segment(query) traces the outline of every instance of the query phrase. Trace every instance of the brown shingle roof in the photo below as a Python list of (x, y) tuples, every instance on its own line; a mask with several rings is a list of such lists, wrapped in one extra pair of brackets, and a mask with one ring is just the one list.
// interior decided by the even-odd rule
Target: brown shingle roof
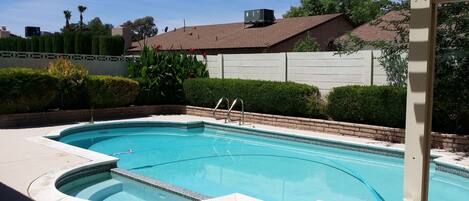
[[(214, 49), (237, 48), (250, 48), (269, 47), (280, 42), (338, 17), (343, 14), (329, 14), (325, 15), (280, 19), (270, 26), (245, 28), (243, 23), (236, 23), (209, 25), (194, 26), (182, 28), (147, 39), (147, 46), (160, 46), (162, 50), (195, 49)], [(135, 47), (129, 51), (139, 51), (140, 47), (134, 43)]]
[[(390, 21), (399, 20), (403, 18), (403, 16), (400, 11), (392, 11), (388, 13), (378, 19), (382, 20), (379, 24), (367, 23), (360, 26), (354, 29), (351, 33), (353, 35), (360, 38), (365, 41), (389, 41), (394, 39), (397, 35), (395, 32), (390, 31), (383, 29), (386, 28), (384, 27), (391, 26), (388, 22)], [(345, 35), (339, 38), (343, 39), (347, 35)]]

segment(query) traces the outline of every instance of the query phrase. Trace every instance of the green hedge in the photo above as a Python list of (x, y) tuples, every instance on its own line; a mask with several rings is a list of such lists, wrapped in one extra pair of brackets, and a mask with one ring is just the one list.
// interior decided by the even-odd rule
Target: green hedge
[(232, 100), (238, 97), (244, 100), (245, 107), (245, 111), (293, 116), (314, 117), (321, 117), (320, 102), (320, 93), (318, 88), (303, 84), (299, 84), (290, 82), (280, 82), (249, 80), (227, 79), (213, 79), (204, 78), (200, 79), (190, 79), (185, 81), (183, 85), (186, 98), (190, 105), (213, 108), (220, 97), (226, 97)]
[(109, 55), (118, 56), (123, 54), (124, 52), (124, 39), (120, 36), (101, 36), (99, 40), (99, 49), (100, 55)]
[(86, 32), (77, 32), (75, 36), (75, 53), (78, 54), (91, 54), (92, 44), (92, 33)]
[(53, 35), (45, 35), (47, 36), (43, 36), (44, 40), (44, 52), (47, 53), (52, 53), (53, 51), (53, 42), (54, 38)]
[(52, 51), (55, 53), (63, 53), (64, 51), (64, 38), (62, 34), (56, 33), (55, 35), (54, 33), (53, 46)]
[(99, 43), (100, 37), (98, 36), (94, 36), (92, 37), (91, 48), (91, 54), (95, 55), (99, 55), (100, 54), (99, 47)]
[(0, 50), (7, 51), (16, 51), (17, 45), (17, 39), (12, 37), (8, 38), (4, 38), (0, 40)]
[(104, 76), (90, 76), (87, 83), (87, 88), (89, 100), (90, 105), (96, 107), (114, 107), (125, 106), (129, 105), (134, 102), (138, 94), (139, 86), (137, 82), (130, 79), (118, 77)]
[(37, 36), (33, 36), (31, 39), (31, 51), (34, 52), (39, 52), (40, 48), (39, 50), (39, 42), (40, 44), (39, 38), (41, 38)]
[(38, 52), (45, 53), (54, 53), (77, 54), (111, 55), (118, 56), (122, 55), (124, 52), (124, 39), (120, 36), (101, 36), (91, 32), (67, 32), (63, 33), (58, 33), (41, 36), (34, 36), (30, 39), (12, 37), (0, 39), (0, 51)]
[(27, 42), (26, 40), (22, 40), (20, 39), (16, 41), (17, 43), (16, 51), (23, 52), (25, 52), (27, 48), (26, 45), (27, 47)]
[(4, 69), (0, 69), (0, 113), (13, 113), (30, 112), (44, 110), (46, 109), (48, 105), (52, 103), (56, 95), (57, 89), (57, 84), (58, 80), (54, 77), (42, 71), (20, 68), (8, 68)]
[(337, 87), (332, 90), (328, 96), (327, 114), (333, 119), (338, 121), (342, 121), (377, 125), (403, 128), (405, 125), (406, 99), (406, 90), (404, 87), (384, 86), (346, 86), (344, 87)]
[(25, 42), (25, 51), (28, 52), (32, 52), (32, 39), (28, 39), (24, 40)]
[(39, 38), (38, 42), (39, 40), (38, 46), (39, 44), (39, 52), (44, 53), (45, 51), (45, 37), (39, 37)]
[(73, 32), (68, 32), (64, 33), (64, 53), (67, 54), (74, 54), (75, 52), (75, 33)]

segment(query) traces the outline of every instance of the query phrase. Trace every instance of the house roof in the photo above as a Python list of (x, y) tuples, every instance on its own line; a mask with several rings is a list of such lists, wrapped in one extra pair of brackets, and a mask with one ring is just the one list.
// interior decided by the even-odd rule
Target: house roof
[[(326, 15), (280, 19), (276, 20), (274, 24), (264, 27), (251, 27), (242, 23), (235, 23), (195, 26), (181, 28), (149, 38), (146, 42), (146, 46), (160, 46), (161, 50), (196, 49), (220, 49), (243, 48), (262, 48), (269, 47), (301, 33), (311, 29), (336, 18), (343, 14), (328, 14)], [(140, 51), (139, 43), (134, 43), (134, 48), (129, 51)]]
[[(389, 21), (399, 20), (403, 18), (402, 12), (398, 11), (392, 11), (384, 15), (379, 18), (381, 22), (377, 24), (372, 22), (366, 23), (354, 29), (351, 34), (365, 41), (388, 41), (393, 40), (397, 36), (396, 32), (388, 31), (391, 25)], [(347, 34), (340, 37), (341, 40), (347, 37)], [(388, 30), (384, 30), (387, 26)]]

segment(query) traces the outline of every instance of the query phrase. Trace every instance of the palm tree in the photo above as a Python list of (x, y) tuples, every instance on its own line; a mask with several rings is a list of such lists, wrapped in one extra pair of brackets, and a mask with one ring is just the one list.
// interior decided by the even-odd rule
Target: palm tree
[(80, 13), (80, 30), (82, 29), (83, 23), (83, 12), (86, 12), (84, 11), (88, 8), (87, 7), (80, 5), (79, 4), (78, 9)]
[(65, 24), (66, 29), (69, 29), (70, 27), (69, 21), (71, 18), (71, 11), (67, 10), (65, 10), (63, 11), (66, 21), (66, 26)]

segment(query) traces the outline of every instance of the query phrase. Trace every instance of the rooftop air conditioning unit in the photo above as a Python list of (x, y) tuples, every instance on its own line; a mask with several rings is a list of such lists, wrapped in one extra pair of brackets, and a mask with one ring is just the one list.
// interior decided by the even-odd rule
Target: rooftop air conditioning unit
[(275, 20), (274, 11), (269, 9), (257, 9), (255, 10), (249, 10), (245, 11), (244, 16), (244, 23), (247, 24), (252, 24), (258, 26), (266, 26), (274, 23)]
[(25, 37), (40, 36), (41, 34), (41, 32), (40, 27), (36, 27), (29, 26), (25, 27)]

